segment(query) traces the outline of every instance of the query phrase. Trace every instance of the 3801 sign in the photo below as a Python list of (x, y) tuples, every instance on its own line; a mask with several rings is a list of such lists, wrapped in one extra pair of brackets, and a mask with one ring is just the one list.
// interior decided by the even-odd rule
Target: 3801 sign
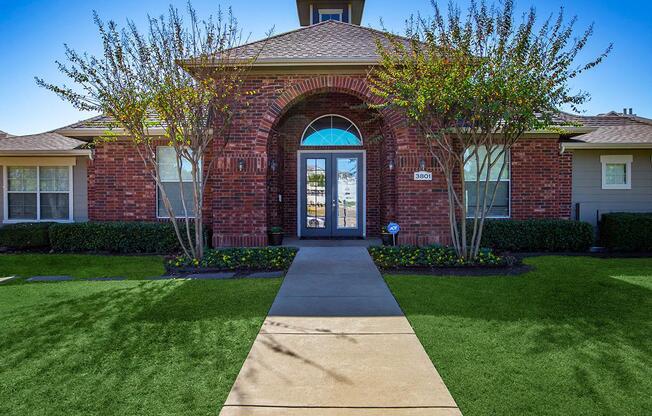
[(422, 171), (418, 171), (420, 172), (414, 172), (414, 180), (417, 181), (432, 181), (432, 172)]

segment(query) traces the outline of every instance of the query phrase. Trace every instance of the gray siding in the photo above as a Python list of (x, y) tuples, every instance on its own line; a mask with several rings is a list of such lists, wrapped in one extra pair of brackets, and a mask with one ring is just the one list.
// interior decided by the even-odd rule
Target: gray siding
[(88, 191), (87, 168), (88, 157), (76, 157), (76, 164), (73, 168), (73, 215), (74, 221), (79, 222), (88, 221)]
[[(619, 149), (617, 150), (573, 150), (573, 172), (572, 185), (573, 217), (577, 219), (576, 204), (580, 203), (579, 219), (596, 225), (601, 214), (612, 212), (652, 212), (652, 150), (642, 149)], [(602, 166), (600, 160), (601, 155), (633, 155), (631, 189), (625, 190), (612, 189), (608, 190), (602, 189)]]
[(0, 166), (0, 216), (1, 222), (4, 222), (5, 218), (4, 217), (4, 199), (5, 195), (4, 182), (4, 170), (2, 166)]

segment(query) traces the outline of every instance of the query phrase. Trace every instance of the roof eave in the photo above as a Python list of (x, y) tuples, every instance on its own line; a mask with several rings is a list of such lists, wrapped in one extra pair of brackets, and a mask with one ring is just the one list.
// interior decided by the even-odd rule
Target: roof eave
[[(302, 59), (272, 58), (261, 58), (254, 61), (247, 59), (240, 59), (231, 61), (233, 65), (249, 65), (252, 67), (268, 67), (291, 66), (306, 66), (310, 67), (327, 66), (373, 66), (377, 65), (381, 62), (377, 58), (344, 59), (338, 58), (314, 59), (310, 58)], [(184, 62), (185, 68), (192, 68), (201, 65), (197, 63), (189, 60)]]
[[(64, 129), (55, 130), (56, 133), (69, 137), (99, 137), (109, 135), (107, 134), (122, 136), (130, 136), (124, 129), (120, 128), (109, 129), (103, 128), (62, 128)], [(150, 136), (161, 136), (165, 134), (165, 129), (158, 127), (149, 129)]]
[(584, 149), (586, 150), (595, 149), (652, 149), (652, 143), (601, 143), (579, 142), (563, 142), (562, 145), (562, 150), (572, 150), (577, 149), (579, 150)]
[(69, 150), (0, 150), (0, 156), (86, 156), (92, 159), (92, 151), (89, 149), (71, 149)]

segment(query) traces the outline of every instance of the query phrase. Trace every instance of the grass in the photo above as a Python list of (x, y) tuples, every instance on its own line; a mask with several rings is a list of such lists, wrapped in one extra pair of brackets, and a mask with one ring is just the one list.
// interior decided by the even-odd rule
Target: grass
[(125, 277), (129, 279), (140, 279), (162, 275), (164, 271), (164, 262), (161, 256), (119, 256), (97, 255), (61, 254), (1, 254), (0, 259), (0, 277), (13, 276), (29, 277), (43, 275), (66, 275), (78, 278), (109, 277)]
[(468, 277), (386, 276), (387, 281), (429, 355), (465, 415), (645, 415), (652, 409), (652, 259), (605, 259), (574, 257), (541, 257), (526, 260), (536, 269), (526, 275), (507, 277)]
[(280, 279), (244, 279), (223, 281), (169, 281), (69, 282), (53, 284), (8, 285), (0, 288), (0, 415), (216, 415), (225, 399), (260, 327), (280, 284)]

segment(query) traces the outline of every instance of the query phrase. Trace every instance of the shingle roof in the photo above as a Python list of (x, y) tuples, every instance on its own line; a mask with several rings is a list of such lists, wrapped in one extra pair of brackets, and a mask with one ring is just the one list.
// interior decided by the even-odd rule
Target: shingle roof
[(616, 125), (599, 127), (597, 130), (574, 138), (575, 140), (587, 143), (596, 144), (652, 144), (652, 125), (640, 123), (642, 124)]
[[(51, 132), (58, 133), (65, 136), (84, 137), (92, 137), (99, 136), (108, 131), (121, 132), (122, 130), (116, 123), (114, 118), (107, 115), (99, 115), (70, 124), (56, 129)], [(153, 134), (159, 134), (163, 124), (155, 113), (150, 113), (147, 120), (153, 124), (149, 131)]]
[(55, 131), (66, 129), (81, 129), (96, 128), (107, 129), (111, 124), (114, 118), (104, 115), (99, 115), (87, 119), (78, 121), (69, 125), (59, 128)]
[(39, 134), (20, 136), (14, 136), (0, 139), (0, 152), (5, 151), (64, 151), (76, 149), (87, 143), (82, 141), (64, 136), (57, 133), (48, 132)]
[(626, 115), (613, 112), (593, 116), (589, 116), (560, 112), (557, 116), (560, 120), (569, 123), (577, 124), (582, 126), (589, 127), (617, 126), (630, 125), (652, 125), (652, 120), (632, 115)]
[(387, 44), (386, 33), (374, 29), (342, 22), (330, 20), (281, 34), (259, 41), (233, 48), (230, 53), (234, 57), (241, 59), (250, 59), (257, 56), (256, 65), (276, 63), (372, 63), (378, 62), (379, 58), (377, 51), (376, 39)]

